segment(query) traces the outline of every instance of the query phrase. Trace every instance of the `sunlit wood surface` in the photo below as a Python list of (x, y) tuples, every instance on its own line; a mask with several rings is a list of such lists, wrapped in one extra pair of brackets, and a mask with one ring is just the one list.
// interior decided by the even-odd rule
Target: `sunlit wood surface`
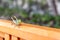
[[(11, 24), (14, 22), (7, 20), (0, 20), (0, 39), (3, 40), (4, 37), (4, 40), (56, 40), (60, 40), (60, 29), (52, 28), (47, 27), (43, 26), (36, 25), (24, 23), (23, 22), (18, 26), (14, 24)], [(20, 39), (18, 39), (18, 38), (19, 38)]]

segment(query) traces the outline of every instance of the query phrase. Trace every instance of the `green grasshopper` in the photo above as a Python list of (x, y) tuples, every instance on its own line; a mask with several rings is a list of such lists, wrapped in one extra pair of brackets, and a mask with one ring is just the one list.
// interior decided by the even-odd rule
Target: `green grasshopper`
[(17, 19), (16, 16), (15, 16), (11, 17), (11, 18), (14, 24), (19, 25), (21, 23), (21, 19)]

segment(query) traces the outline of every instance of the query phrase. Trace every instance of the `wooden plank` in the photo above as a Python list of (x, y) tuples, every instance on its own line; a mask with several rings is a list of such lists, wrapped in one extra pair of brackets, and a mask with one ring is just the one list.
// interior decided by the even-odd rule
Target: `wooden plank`
[(24, 39), (16, 37), (17, 36), (11, 36), (11, 40), (24, 40)]
[[(53, 40), (54, 39), (55, 40), (56, 38), (54, 38), (56, 34), (55, 33), (52, 34), (54, 37), (52, 37), (50, 36), (50, 38), (49, 37), (48, 34), (46, 34), (47, 32), (44, 31), (40, 29), (32, 29), (27, 27), (27, 29), (25, 27), (23, 28), (22, 29), (20, 28), (20, 30), (17, 29), (14, 29), (14, 28), (3, 27), (3, 26), (0, 26), (0, 31), (4, 32), (27, 40), (37, 40), (38, 39), (38, 40), (44, 40), (44, 39), (47, 40), (47, 39)], [(58, 38), (57, 39), (59, 38), (60, 39), (58, 36), (57, 36)], [(28, 28), (29, 30), (27, 31)], [(2, 30), (3, 28), (4, 30)], [(55, 34), (55, 35), (53, 35), (53, 34)], [(43, 39), (43, 38), (45, 38)], [(25, 28), (25, 29), (24, 28)], [(31, 30), (30, 29), (31, 29)], [(58, 34), (57, 35), (58, 35)], [(28, 35), (28, 36), (27, 36)]]
[(9, 34), (5, 34), (5, 40), (10, 40), (10, 38)]
[(21, 38), (20, 40), (25, 40)]
[(0, 31), (0, 37), (4, 38), (5, 36), (4, 35), (6, 34)]
[(18, 40), (25, 40), (23, 38), (19, 38), (18, 36)]
[(26, 40), (21, 38), (20, 38), (19, 40)]
[(2, 36), (1, 38), (0, 36), (0, 40), (3, 40)]
[[(21, 28), (16, 28), (19, 26), (12, 27), (15, 25), (11, 25), (11, 22), (6, 20), (7, 21), (1, 20), (0, 21), (0, 31), (7, 33), (14, 36), (22, 38), (26, 40), (60, 40), (60, 29), (50, 28), (42, 26), (35, 25), (23, 23), (22, 22), (20, 26), (19, 27)], [(3, 24), (4, 24), (4, 25), (3, 26)], [(3, 29), (4, 29), (4, 30), (3, 31)]]
[(14, 36), (11, 36), (11, 40), (18, 40), (18, 38)]

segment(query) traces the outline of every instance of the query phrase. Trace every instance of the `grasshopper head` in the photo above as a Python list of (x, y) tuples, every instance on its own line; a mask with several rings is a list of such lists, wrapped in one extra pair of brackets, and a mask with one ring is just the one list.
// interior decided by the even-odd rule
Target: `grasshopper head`
[(21, 19), (18, 19), (18, 23), (21, 23)]

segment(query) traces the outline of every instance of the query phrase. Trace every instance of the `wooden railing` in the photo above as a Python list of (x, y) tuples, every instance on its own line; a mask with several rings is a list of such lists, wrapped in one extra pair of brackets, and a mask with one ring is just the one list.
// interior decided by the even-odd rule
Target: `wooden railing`
[(20, 24), (20, 26), (16, 26), (15, 24), (12, 24), (12, 21), (6, 20), (0, 20), (0, 40), (60, 40), (60, 29), (50, 28), (42, 26), (35, 25), (23, 23)]

